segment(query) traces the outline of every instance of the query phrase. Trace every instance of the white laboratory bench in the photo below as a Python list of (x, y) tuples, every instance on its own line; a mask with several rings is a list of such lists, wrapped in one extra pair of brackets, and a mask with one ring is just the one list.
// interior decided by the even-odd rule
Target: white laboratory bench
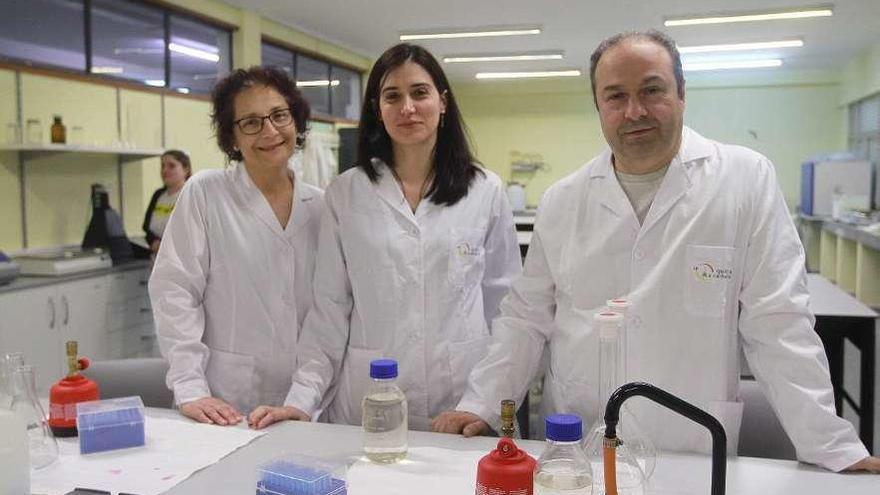
[[(268, 434), (231, 454), (219, 462), (198, 472), (165, 493), (169, 495), (200, 495), (206, 493), (253, 493), (256, 469), (260, 464), (286, 452), (294, 451), (301, 454), (324, 456), (354, 460), (360, 455), (361, 427), (285, 421), (268, 428)], [(778, 494), (821, 495), (844, 493), (848, 495), (876, 495), (880, 480), (880, 475), (854, 474), (838, 474), (796, 462), (741, 457), (728, 459), (727, 468), (727, 494), (735, 495)], [(653, 477), (648, 486), (646, 494), (709, 494), (711, 476), (710, 460), (707, 456), (670, 454), (661, 454)], [(497, 438), (483, 437), (467, 439), (457, 435), (422, 432), (410, 432), (409, 443), (411, 447), (438, 447), (457, 450), (474, 450), (488, 453), (497, 444)], [(418, 493), (420, 488), (402, 486), (389, 475), (387, 494)], [(544, 442), (519, 439), (518, 444), (536, 457), (544, 448)], [(168, 412), (157, 413), (167, 417)]]

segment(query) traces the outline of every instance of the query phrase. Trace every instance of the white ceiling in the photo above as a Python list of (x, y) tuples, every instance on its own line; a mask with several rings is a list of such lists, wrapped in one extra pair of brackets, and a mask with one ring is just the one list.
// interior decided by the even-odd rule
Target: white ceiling
[(871, 45), (880, 42), (880, 0), (835, 0), (834, 17), (721, 25), (663, 28), (663, 17), (762, 10), (818, 5), (808, 0), (534, 0), (247, 0), (225, 0), (230, 4), (245, 8), (372, 58), (397, 42), (399, 32), (440, 28), (464, 29), (487, 26), (542, 25), (541, 35), (461, 40), (432, 40), (419, 42), (437, 56), (459, 54), (564, 50), (565, 60), (545, 61), (460, 64), (444, 64), (449, 78), (457, 80), (471, 79), (478, 70), (542, 70), (572, 68), (588, 69), (588, 56), (602, 38), (624, 30), (655, 28), (667, 31), (681, 46), (781, 39), (801, 36), (806, 44), (803, 48), (780, 49), (766, 54), (780, 56), (789, 70), (832, 70), (842, 68), (852, 57)]

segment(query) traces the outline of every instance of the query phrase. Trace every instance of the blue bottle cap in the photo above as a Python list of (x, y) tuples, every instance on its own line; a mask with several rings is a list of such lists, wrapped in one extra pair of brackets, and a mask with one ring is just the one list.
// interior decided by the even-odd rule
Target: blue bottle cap
[(396, 378), (398, 375), (398, 366), (397, 361), (390, 359), (377, 359), (370, 362), (370, 377), (376, 379), (385, 379)]
[(572, 442), (581, 440), (582, 436), (582, 420), (578, 415), (562, 414), (549, 415), (546, 419), (546, 436), (549, 440), (565, 442)]

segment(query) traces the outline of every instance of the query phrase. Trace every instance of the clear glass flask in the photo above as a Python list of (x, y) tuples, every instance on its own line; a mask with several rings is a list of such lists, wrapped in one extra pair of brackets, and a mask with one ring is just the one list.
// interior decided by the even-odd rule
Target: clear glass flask
[[(633, 414), (625, 405), (621, 411), (620, 422), (617, 428), (618, 434), (622, 438), (630, 437), (628, 448), (636, 458), (643, 470), (646, 481), (650, 479), (656, 467), (658, 452), (650, 437), (646, 435)], [(628, 311), (631, 305), (627, 298), (616, 298), (607, 301), (606, 306), (609, 311), (621, 314), (623, 319), (618, 327), (618, 336), (619, 348), (617, 354), (618, 367), (616, 367), (618, 375), (608, 392), (608, 396), (603, 396), (606, 402), (611, 393), (626, 382), (627, 372), (627, 354)]]
[(372, 383), (362, 402), (363, 447), (365, 454), (371, 461), (379, 463), (394, 463), (406, 457), (408, 446), (408, 409), (405, 395), (396, 383), (398, 372), (397, 361), (389, 359), (380, 359), (370, 362), (370, 373)]
[(592, 495), (594, 491), (594, 481), (592, 467), (581, 445), (582, 435), (582, 420), (578, 415), (557, 414), (546, 417), (546, 447), (538, 459), (534, 477), (534, 495)]
[[(611, 395), (622, 383), (619, 377), (620, 337), (619, 329), (624, 319), (620, 313), (605, 311), (594, 315), (594, 327), (599, 333), (600, 346), (599, 361), (599, 395), (597, 420), (591, 428), (585, 442), (585, 450), (595, 472), (596, 494), (604, 493), (604, 484), (603, 440), (605, 432), (604, 409)], [(617, 437), (622, 444), (616, 449), (616, 467), (618, 492), (622, 494), (640, 493), (646, 480), (644, 465), (656, 462), (656, 452), (650, 461), (637, 458), (633, 449), (645, 442), (641, 432), (636, 430), (634, 417), (627, 420), (631, 427), (624, 435), (623, 426), (623, 415), (632, 415), (622, 408), (620, 421), (617, 431)]]
[(50, 429), (43, 409), (37, 397), (36, 391), (34, 370), (32, 366), (25, 365), (15, 368), (13, 375), (15, 390), (11, 410), (25, 421), (27, 431), (31, 469), (41, 469), (53, 463), (57, 458), (59, 454), (57, 442)]

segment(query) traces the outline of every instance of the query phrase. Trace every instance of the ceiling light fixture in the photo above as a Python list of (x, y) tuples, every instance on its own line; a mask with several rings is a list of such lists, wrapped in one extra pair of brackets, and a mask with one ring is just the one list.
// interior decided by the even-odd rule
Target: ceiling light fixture
[(556, 60), (560, 60), (564, 58), (562, 52), (555, 52), (551, 53), (535, 53), (482, 55), (458, 55), (448, 56), (443, 58), (443, 63), (458, 63), (481, 62), (518, 61)]
[(104, 66), (94, 66), (89, 70), (94, 74), (120, 74), (124, 72), (124, 70), (122, 67)]
[(163, 80), (147, 79), (149, 80), (144, 80), (144, 83), (150, 86), (159, 87), (164, 87), (165, 85), (165, 81)]
[(529, 78), (571, 77), (581, 76), (582, 72), (579, 70), (559, 70), (555, 71), (538, 71), (516, 72), (483, 72), (475, 74), (476, 79), (506, 79)]
[(185, 46), (172, 42), (167, 45), (170, 51), (196, 58), (212, 62), (219, 62), (220, 58), (219, 54), (200, 49)]
[(340, 80), (306, 80), (304, 81), (297, 81), (296, 83), (297, 87), (325, 87), (329, 86), (334, 87), (340, 85)]
[(488, 28), (480, 30), (469, 30), (465, 31), (453, 30), (442, 32), (423, 32), (401, 33), (399, 37), (400, 41), (406, 41), (436, 39), (474, 38), (485, 37), (509, 36), (528, 35), (536, 35), (541, 33), (542, 29), (538, 27), (508, 28)]
[(760, 68), (767, 68), (778, 67), (782, 65), (782, 60), (778, 59), (762, 59), (758, 60), (732, 61), (706, 62), (683, 63), (683, 70), (692, 72), (699, 71)]
[(691, 46), (679, 46), (678, 51), (682, 54), (705, 53), (715, 52), (738, 51), (759, 50), (781, 48), (792, 48), (805, 46), (803, 40), (797, 39), (787, 40), (722, 44)]
[(796, 19), (833, 16), (833, 11), (830, 5), (820, 7), (802, 8), (794, 10), (756, 12), (750, 13), (709, 15), (678, 18), (667, 18), (664, 22), (665, 27), (728, 23)]

